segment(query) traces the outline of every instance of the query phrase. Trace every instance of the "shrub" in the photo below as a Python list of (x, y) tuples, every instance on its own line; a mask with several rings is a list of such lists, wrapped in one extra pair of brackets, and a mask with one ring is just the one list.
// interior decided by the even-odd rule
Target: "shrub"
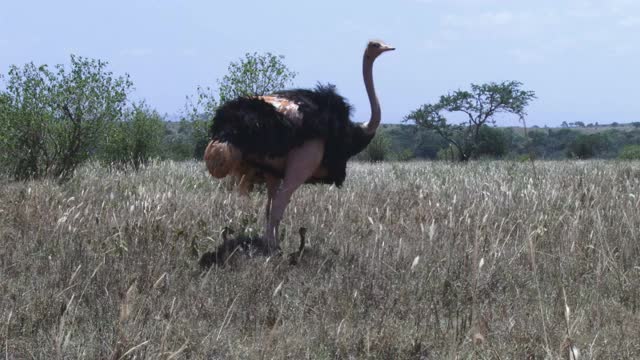
[(459, 150), (455, 147), (450, 145), (448, 147), (441, 149), (437, 152), (437, 159), (440, 160), (453, 161), (457, 161), (460, 159)]
[(364, 159), (368, 161), (375, 162), (383, 161), (388, 159), (389, 153), (390, 141), (387, 135), (379, 131), (374, 137), (366, 148), (363, 152)]
[(478, 147), (475, 152), (480, 156), (485, 156), (499, 158), (505, 155), (507, 151), (507, 140), (505, 135), (502, 130), (488, 126), (482, 126), (479, 131), (479, 136)]
[(109, 123), (118, 120), (126, 101), (126, 93), (132, 85), (127, 75), (115, 78), (107, 68), (107, 62), (71, 56), (71, 66), (56, 65), (53, 72), (45, 65), (36, 67), (32, 62), (21, 67), (11, 66), (7, 78), (6, 90), (1, 94), (0, 125), (2, 132), (0, 139), (0, 160), (2, 167), (15, 179), (25, 179), (49, 176), (64, 180), (68, 179), (73, 173), (77, 166), (95, 152), (103, 138), (105, 129)]
[(628, 160), (640, 160), (640, 145), (626, 145), (621, 151), (619, 155), (618, 156), (619, 159)]
[(572, 158), (587, 159), (600, 155), (608, 149), (609, 145), (609, 140), (605, 134), (588, 134), (590, 135), (580, 134), (575, 140), (570, 143), (567, 151), (567, 155)]
[(415, 156), (413, 152), (409, 149), (404, 149), (404, 150), (394, 153), (393, 159), (397, 161), (409, 161), (415, 158)]
[(157, 112), (148, 108), (144, 103), (140, 103), (125, 111), (123, 118), (118, 122), (111, 124), (106, 140), (101, 149), (100, 158), (104, 161), (110, 163), (131, 163), (136, 168), (145, 163), (151, 158), (160, 155), (165, 130), (165, 126), (162, 118)]

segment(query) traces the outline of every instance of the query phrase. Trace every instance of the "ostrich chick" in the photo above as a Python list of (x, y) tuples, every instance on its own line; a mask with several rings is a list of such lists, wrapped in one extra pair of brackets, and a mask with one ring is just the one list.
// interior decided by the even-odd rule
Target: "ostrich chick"
[(372, 71), (374, 61), (380, 54), (395, 49), (380, 41), (370, 41), (364, 52), (362, 69), (364, 81), (371, 108), (371, 118), (366, 124), (355, 123), (350, 120), (351, 107), (345, 99), (337, 93), (333, 85), (319, 85), (313, 90), (298, 89), (282, 91), (269, 95), (237, 98), (217, 108), (210, 131), (211, 139), (205, 151), (204, 160), (211, 175), (219, 179), (230, 175), (236, 178), (242, 191), (249, 191), (254, 183), (266, 183), (267, 190), (266, 213), (267, 222), (263, 239), (270, 252), (278, 249), (278, 226), (294, 192), (304, 183), (321, 183), (341, 186), (345, 179), (348, 159), (363, 150), (373, 138), (381, 120), (381, 109), (374, 87)]
[(298, 251), (292, 252), (294, 253), (289, 254), (289, 264), (292, 265), (297, 265), (304, 252), (306, 245), (306, 234), (307, 230), (304, 226), (299, 229), (300, 243)]

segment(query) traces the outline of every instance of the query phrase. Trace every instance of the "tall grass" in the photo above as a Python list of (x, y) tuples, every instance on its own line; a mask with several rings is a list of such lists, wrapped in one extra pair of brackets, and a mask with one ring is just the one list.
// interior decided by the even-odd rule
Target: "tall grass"
[(535, 174), (528, 163), (479, 162), (463, 165), (442, 163), (352, 164), (343, 190), (325, 186), (306, 186), (296, 193), (283, 219), (285, 253), (296, 249), (298, 226), (308, 227), (309, 249), (296, 267), (288, 264), (285, 257), (245, 259), (200, 275), (196, 257), (219, 244), (223, 226), (246, 232), (262, 230), (264, 193), (243, 198), (209, 176), (201, 163), (156, 162), (135, 171), (107, 169), (92, 163), (78, 170), (72, 181), (62, 185), (46, 181), (19, 183), (4, 180), (0, 189), (0, 354), (7, 358), (135, 358), (293, 358), (409, 358), (569, 358), (579, 353), (581, 358), (640, 358), (640, 314), (640, 162), (538, 162)]

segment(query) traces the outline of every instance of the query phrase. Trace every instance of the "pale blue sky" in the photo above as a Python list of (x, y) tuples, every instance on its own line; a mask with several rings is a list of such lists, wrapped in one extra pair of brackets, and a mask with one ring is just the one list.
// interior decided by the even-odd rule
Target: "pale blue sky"
[[(368, 39), (379, 38), (397, 47), (397, 52), (385, 54), (377, 61), (374, 75), (383, 111), (383, 122), (397, 122), (410, 111), (448, 91), (467, 87), (472, 82), (519, 80), (529, 89), (536, 91), (538, 98), (529, 109), (529, 124), (557, 125), (564, 120), (602, 123), (640, 121), (640, 98), (638, 88), (640, 77), (640, 0), (549, 0), (527, 1), (486, 0), (304, 1), (165, 1), (161, 0), (61, 1), (3, 0), (0, 9), (0, 72), (6, 74), (9, 65), (32, 61), (38, 64), (67, 63), (71, 53), (109, 61), (115, 73), (129, 73), (135, 85), (134, 97), (146, 99), (149, 104), (163, 113), (176, 114), (183, 110), (186, 95), (194, 94), (197, 85), (212, 85), (226, 73), (228, 63), (252, 51), (282, 53), (288, 66), (299, 73), (294, 85), (301, 87), (312, 87), (317, 81), (334, 83), (356, 108), (354, 120), (363, 121), (370, 115), (361, 76), (361, 53)], [(517, 124), (515, 120), (502, 120), (503, 125)]]

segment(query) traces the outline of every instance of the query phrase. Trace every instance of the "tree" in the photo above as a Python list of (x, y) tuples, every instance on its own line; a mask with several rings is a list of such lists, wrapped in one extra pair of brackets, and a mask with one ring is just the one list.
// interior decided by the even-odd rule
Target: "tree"
[(277, 56), (268, 52), (264, 54), (252, 53), (246, 53), (244, 58), (236, 62), (231, 62), (228, 68), (228, 73), (219, 81), (219, 98), (222, 103), (240, 96), (247, 96), (262, 95), (281, 90), (291, 85), (296, 73), (289, 70), (283, 61), (285, 57), (281, 55)]
[(211, 121), (219, 104), (226, 102), (240, 96), (247, 96), (262, 95), (281, 90), (291, 85), (296, 73), (292, 71), (284, 64), (282, 55), (277, 56), (268, 52), (264, 54), (247, 53), (244, 58), (229, 64), (227, 73), (218, 83), (218, 101), (211, 87), (198, 87), (196, 97), (187, 97), (186, 116), (182, 121), (184, 127), (188, 127), (188, 138), (193, 149), (194, 158), (201, 158), (209, 139), (208, 130)]
[(162, 143), (165, 132), (165, 124), (162, 118), (157, 111), (152, 110), (143, 102), (137, 104), (133, 104), (131, 108), (126, 109), (121, 120), (110, 124), (109, 131), (105, 134), (106, 139), (103, 143), (99, 157), (104, 161), (109, 163), (132, 164), (136, 169), (142, 164), (146, 163), (150, 158), (160, 155)]
[[(521, 89), (522, 83), (515, 81), (506, 81), (501, 83), (471, 84), (471, 91), (458, 90), (446, 95), (441, 96), (439, 102), (432, 104), (425, 104), (405, 117), (405, 121), (414, 121), (417, 125), (434, 130), (449, 143), (456, 148), (460, 162), (479, 156), (480, 133), (483, 126), (495, 123), (495, 115), (502, 113), (508, 113), (516, 115), (522, 120), (526, 115), (526, 108), (535, 97), (535, 92)], [(443, 114), (444, 112), (451, 113), (462, 113), (466, 119), (456, 124), (450, 123)]]
[(107, 68), (107, 62), (72, 55), (70, 67), (59, 64), (52, 71), (45, 65), (37, 67), (31, 62), (21, 67), (11, 66), (7, 78), (7, 85), (3, 95), (5, 112), (0, 126), (3, 130), (5, 136), (0, 137), (0, 161), (13, 177), (23, 179), (46, 176), (51, 176), (64, 180), (71, 176), (76, 167), (98, 148), (107, 124), (119, 118), (125, 105), (128, 90), (133, 86), (127, 75), (116, 77)]

